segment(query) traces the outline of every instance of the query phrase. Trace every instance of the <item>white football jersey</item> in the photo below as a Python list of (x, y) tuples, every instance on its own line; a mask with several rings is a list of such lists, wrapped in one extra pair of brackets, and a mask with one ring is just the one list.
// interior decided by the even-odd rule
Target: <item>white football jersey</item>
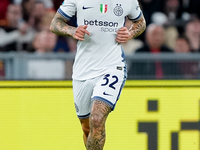
[(140, 17), (142, 13), (137, 0), (97, 0), (93, 1), (89, 0), (65, 0), (58, 10), (59, 14), (68, 19), (69, 19), (76, 14), (77, 16), (77, 22), (78, 26), (83, 25), (88, 25), (87, 29), (91, 35), (84, 34), (84, 41), (78, 41), (77, 51), (73, 68), (73, 73), (72, 78), (76, 80), (84, 80), (102, 75), (108, 68), (116, 66), (125, 66), (124, 53), (121, 44), (116, 42), (117, 31), (124, 26), (126, 16), (131, 20), (136, 20)]

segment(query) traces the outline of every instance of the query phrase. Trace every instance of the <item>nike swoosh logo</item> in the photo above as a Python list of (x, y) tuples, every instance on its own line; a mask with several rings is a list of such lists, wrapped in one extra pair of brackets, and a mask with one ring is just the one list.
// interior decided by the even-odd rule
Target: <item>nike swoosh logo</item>
[(104, 95), (113, 96), (110, 94), (106, 94), (108, 93), (103, 92)]
[(92, 8), (94, 7), (87, 7), (83, 6), (82, 8), (83, 10)]

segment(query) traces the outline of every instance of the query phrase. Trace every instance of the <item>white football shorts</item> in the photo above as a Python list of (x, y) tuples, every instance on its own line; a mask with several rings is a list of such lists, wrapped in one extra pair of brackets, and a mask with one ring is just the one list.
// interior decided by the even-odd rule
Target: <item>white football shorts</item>
[(118, 66), (108, 70), (107, 69), (106, 73), (100, 76), (91, 79), (83, 80), (73, 80), (73, 88), (74, 100), (76, 111), (78, 118), (82, 119), (87, 118), (89, 117), (91, 108), (92, 106), (92, 101), (96, 100), (101, 101), (105, 103), (110, 106), (113, 111), (118, 99), (119, 99), (121, 92), (122, 89), (125, 83), (127, 76), (127, 74), (126, 67), (122, 67)]

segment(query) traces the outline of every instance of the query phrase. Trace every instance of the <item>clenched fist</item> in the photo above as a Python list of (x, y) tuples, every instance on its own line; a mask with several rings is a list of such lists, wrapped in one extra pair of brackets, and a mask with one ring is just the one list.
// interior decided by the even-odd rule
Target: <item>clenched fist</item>
[(129, 30), (125, 27), (120, 28), (117, 32), (117, 34), (116, 41), (119, 43), (125, 43), (129, 40), (131, 35)]

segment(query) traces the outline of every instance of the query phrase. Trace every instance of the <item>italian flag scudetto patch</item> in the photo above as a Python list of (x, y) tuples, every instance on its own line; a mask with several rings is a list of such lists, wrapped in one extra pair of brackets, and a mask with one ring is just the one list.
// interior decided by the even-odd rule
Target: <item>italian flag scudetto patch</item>
[(107, 11), (107, 4), (100, 4), (100, 9), (101, 13), (106, 13)]

